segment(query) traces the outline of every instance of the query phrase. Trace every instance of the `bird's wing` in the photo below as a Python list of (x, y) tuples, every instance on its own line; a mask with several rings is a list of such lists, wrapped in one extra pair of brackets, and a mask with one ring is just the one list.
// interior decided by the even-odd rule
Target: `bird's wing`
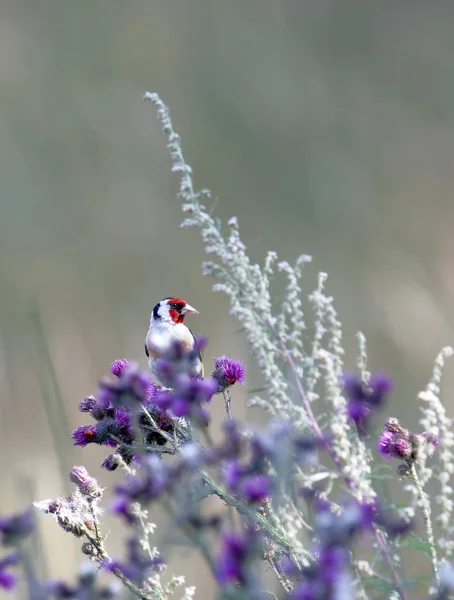
[[(201, 377), (204, 378), (204, 367), (202, 354), (200, 350), (199, 349), (198, 356), (201, 362)], [(195, 342), (197, 338), (196, 337), (190, 328), (188, 328)]]

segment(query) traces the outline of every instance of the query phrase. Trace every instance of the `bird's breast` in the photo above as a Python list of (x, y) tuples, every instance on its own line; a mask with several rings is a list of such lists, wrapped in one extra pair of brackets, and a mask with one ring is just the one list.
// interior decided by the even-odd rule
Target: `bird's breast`
[(194, 338), (188, 328), (182, 324), (176, 324), (169, 328), (159, 327), (150, 327), (146, 339), (146, 345), (150, 358), (158, 358), (165, 354), (170, 350), (175, 343), (180, 344), (184, 352), (188, 352), (192, 350), (194, 345)]

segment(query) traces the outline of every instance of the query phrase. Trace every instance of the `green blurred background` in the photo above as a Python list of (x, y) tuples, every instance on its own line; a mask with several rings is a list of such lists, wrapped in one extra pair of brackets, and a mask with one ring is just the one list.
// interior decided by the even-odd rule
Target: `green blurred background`
[[(79, 401), (92, 391), (114, 357), (127, 356), (146, 365), (142, 348), (151, 308), (163, 296), (179, 294), (200, 310), (202, 316), (190, 322), (196, 332), (210, 336), (207, 357), (227, 353), (247, 360), (250, 388), (261, 384), (224, 298), (211, 294), (209, 281), (201, 278), (202, 247), (196, 231), (178, 229), (181, 216), (163, 135), (151, 106), (141, 101), (144, 90), (157, 91), (168, 105), (198, 186), (211, 188), (218, 202), (216, 212), (223, 219), (236, 214), (252, 257), (260, 261), (268, 248), (291, 261), (302, 252), (314, 255), (314, 267), (308, 270), (307, 293), (315, 286), (315, 270), (325, 270), (346, 330), (347, 366), (354, 366), (354, 332), (361, 328), (368, 337), (372, 368), (389, 371), (398, 383), (391, 410), (407, 427), (417, 427), (416, 393), (428, 379), (434, 356), (442, 345), (453, 342), (454, 164), (454, 5), (449, 1), (220, 0), (2, 0), (0, 10), (0, 454), (1, 458), (0, 513), (11, 512), (32, 498), (53, 497), (66, 489), (59, 466), (82, 463), (93, 468), (104, 486), (117, 477), (97, 469), (106, 451), (72, 448), (67, 427), (50, 403), (58, 383), (71, 428), (88, 422), (77, 410)], [(61, 547), (48, 566), (51, 576), (73, 576), (80, 557), (77, 544), (48, 519), (41, 518), (44, 556)], [(451, 410), (454, 369), (448, 366), (443, 396)], [(188, 583), (204, 584), (204, 571), (195, 577), (187, 560), (176, 571), (189, 574)], [(236, 414), (244, 412), (245, 390), (235, 391)], [(121, 534), (112, 521), (111, 541), (119, 553)], [(52, 430), (60, 441), (57, 461)]]

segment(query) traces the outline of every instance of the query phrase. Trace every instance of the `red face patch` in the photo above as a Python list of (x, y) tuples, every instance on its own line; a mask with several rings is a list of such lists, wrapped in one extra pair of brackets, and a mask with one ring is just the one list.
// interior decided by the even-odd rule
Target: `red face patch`
[(183, 323), (185, 315), (181, 314), (181, 310), (187, 305), (186, 301), (182, 299), (177, 297), (172, 298), (168, 299), (167, 304), (169, 307), (169, 315), (174, 323)]
[(169, 309), (169, 315), (173, 322), (176, 323), (183, 323), (185, 315), (180, 314), (177, 310), (173, 309)]

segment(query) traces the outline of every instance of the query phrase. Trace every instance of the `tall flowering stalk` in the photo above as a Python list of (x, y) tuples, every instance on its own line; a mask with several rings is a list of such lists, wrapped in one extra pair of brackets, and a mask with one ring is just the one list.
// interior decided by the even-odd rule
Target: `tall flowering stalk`
[[(372, 380), (367, 370), (367, 361), (364, 336), (359, 335), (359, 364), (361, 376), (355, 393), (346, 381), (343, 386), (344, 358), (341, 325), (334, 308), (333, 299), (325, 293), (326, 274), (320, 274), (318, 286), (309, 297), (309, 306), (313, 308), (312, 329), (314, 333), (309, 347), (304, 347), (302, 334), (306, 331), (307, 315), (301, 297), (301, 279), (304, 267), (312, 258), (302, 254), (293, 267), (286, 261), (279, 261), (276, 252), (268, 253), (263, 268), (248, 259), (245, 245), (240, 239), (237, 220), (233, 218), (228, 221), (230, 230), (224, 235), (209, 211), (202, 203), (209, 200), (208, 190), (194, 191), (191, 169), (184, 159), (179, 137), (174, 130), (167, 108), (156, 94), (147, 93), (144, 98), (153, 103), (168, 139), (173, 171), (181, 174), (179, 192), (185, 217), (182, 227), (196, 227), (200, 230), (205, 250), (217, 258), (204, 264), (204, 273), (217, 279), (212, 290), (226, 293), (230, 301), (232, 314), (238, 318), (245, 331), (253, 353), (256, 357), (264, 377), (267, 397), (253, 398), (251, 402), (266, 408), (270, 413), (288, 418), (303, 430), (309, 429), (320, 440), (330, 438), (326, 448), (351, 493), (358, 501), (375, 502), (377, 495), (372, 482), (372, 458), (366, 444), (371, 414), (383, 405), (383, 400), (389, 388), (386, 378)], [(402, 597), (405, 593), (387, 547), (386, 534), (375, 528), (375, 542), (382, 552), (393, 576), (396, 588)], [(288, 283), (280, 305), (271, 302), (271, 281), (276, 268), (286, 274)], [(317, 416), (324, 409), (315, 407), (321, 401), (333, 407), (333, 418), (325, 425)], [(450, 507), (447, 497), (450, 491), (446, 481), (449, 465), (445, 465), (443, 482), (446, 487), (445, 520)], [(294, 380), (286, 378), (275, 358), (288, 364)], [(449, 459), (450, 438), (446, 435), (442, 442), (444, 460)], [(435, 420), (443, 422), (443, 415), (439, 409)], [(433, 387), (438, 391), (439, 376)], [(298, 516), (304, 521), (304, 515), (297, 509)], [(449, 431), (444, 420), (444, 431)]]

